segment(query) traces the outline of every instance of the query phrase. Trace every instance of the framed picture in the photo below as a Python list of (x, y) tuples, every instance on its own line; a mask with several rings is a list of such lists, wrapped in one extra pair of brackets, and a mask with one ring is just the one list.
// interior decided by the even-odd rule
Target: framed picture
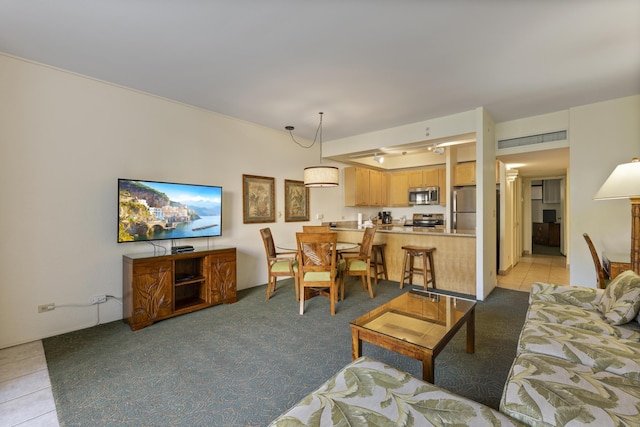
[(309, 221), (309, 189), (305, 186), (303, 181), (285, 180), (284, 194), (285, 196), (285, 222), (305, 221)]
[(243, 223), (262, 223), (275, 222), (275, 179), (272, 177), (267, 177), (248, 175), (243, 175)]

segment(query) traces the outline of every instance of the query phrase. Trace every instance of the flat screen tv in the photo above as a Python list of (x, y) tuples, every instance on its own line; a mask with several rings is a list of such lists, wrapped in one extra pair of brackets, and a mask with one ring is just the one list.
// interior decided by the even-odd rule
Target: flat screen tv
[(118, 243), (127, 242), (193, 238), (221, 236), (222, 187), (164, 182), (118, 179)]

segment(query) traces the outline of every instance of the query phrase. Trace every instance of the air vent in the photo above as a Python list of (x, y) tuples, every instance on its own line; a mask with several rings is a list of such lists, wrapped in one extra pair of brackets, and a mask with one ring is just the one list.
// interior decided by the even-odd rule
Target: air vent
[(564, 130), (541, 134), (501, 140), (498, 141), (498, 149), (502, 149), (525, 146), (530, 145), (558, 141), (562, 141), (567, 139), (567, 131)]

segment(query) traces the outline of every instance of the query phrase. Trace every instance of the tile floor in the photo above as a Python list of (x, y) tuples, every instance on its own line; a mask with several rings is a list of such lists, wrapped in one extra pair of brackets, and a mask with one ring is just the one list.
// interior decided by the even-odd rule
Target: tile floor
[(569, 285), (569, 270), (566, 266), (566, 257), (562, 256), (538, 255), (535, 254), (523, 256), (515, 267), (505, 276), (498, 276), (498, 287), (529, 292), (533, 282), (544, 282), (565, 285)]
[[(0, 350), (0, 426), (17, 426), (26, 427), (45, 426), (49, 427), (59, 425), (45, 358), (41, 341), (33, 342)], [(505, 276), (498, 276), (498, 287), (529, 292), (532, 283), (539, 281), (561, 284), (569, 284), (569, 271), (566, 267), (566, 257), (543, 255), (528, 255), (521, 258), (518, 264)]]
[(41, 340), (8, 348), (0, 349), (0, 426), (17, 426), (26, 427), (45, 426), (50, 427), (59, 425), (43, 348)]

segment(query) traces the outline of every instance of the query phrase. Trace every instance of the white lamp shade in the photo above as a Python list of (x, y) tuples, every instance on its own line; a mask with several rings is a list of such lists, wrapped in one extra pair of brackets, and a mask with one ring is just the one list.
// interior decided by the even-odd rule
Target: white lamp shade
[(313, 167), (308, 167), (304, 169), (304, 183), (306, 187), (331, 187), (338, 186), (339, 180), (339, 170), (337, 167), (329, 166), (315, 166)]
[(640, 197), (640, 163), (637, 158), (633, 158), (632, 162), (618, 165), (601, 187), (594, 197), (594, 199), (609, 199), (632, 198)]

